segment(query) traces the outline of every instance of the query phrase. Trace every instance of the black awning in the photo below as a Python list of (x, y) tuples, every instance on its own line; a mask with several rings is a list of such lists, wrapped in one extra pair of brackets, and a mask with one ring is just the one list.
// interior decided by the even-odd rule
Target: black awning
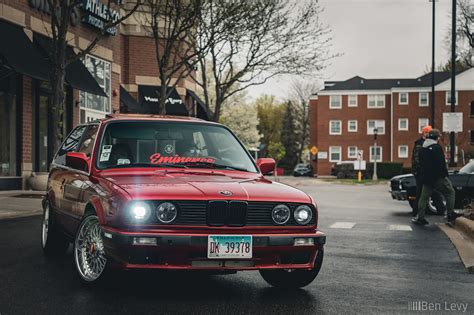
[(127, 90), (125, 90), (121, 85), (120, 87), (120, 103), (121, 109), (120, 111), (124, 113), (131, 113), (144, 114), (143, 108), (137, 103), (135, 99), (131, 96)]
[[(152, 86), (138, 85), (139, 104), (143, 109), (148, 111), (147, 114), (159, 114), (158, 104), (159, 102), (159, 86)], [(165, 103), (166, 105), (166, 114), (168, 115), (185, 116), (189, 115), (188, 111), (185, 106), (183, 101), (177, 92), (175, 88), (168, 88), (168, 93), (171, 93)]]
[[(67, 66), (66, 71), (65, 79), (68, 84), (74, 88), (85, 92), (101, 96), (107, 97), (107, 95), (94, 78), (79, 58)], [(45, 57), (47, 58), (49, 53), (52, 51), (52, 40), (42, 35), (34, 34), (34, 42), (40, 49)], [(75, 54), (71, 46), (67, 46), (67, 52), (69, 58), (75, 55)]]
[(0, 37), (2, 42), (0, 44), (0, 55), (4, 61), (4, 63), (14, 71), (37, 79), (48, 81), (49, 79), (49, 66), (46, 59), (41, 54), (33, 44), (25, 33), (22, 27), (16, 26), (4, 21), (0, 21)]
[(204, 102), (192, 91), (191, 90), (187, 90), (187, 96), (191, 98), (196, 106), (196, 117), (202, 119), (206, 120), (210, 120), (208, 114), (206, 110), (206, 106)]

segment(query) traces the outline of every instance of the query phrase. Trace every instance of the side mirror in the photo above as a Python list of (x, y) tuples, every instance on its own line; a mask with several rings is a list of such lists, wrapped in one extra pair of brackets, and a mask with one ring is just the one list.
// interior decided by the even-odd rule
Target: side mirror
[(79, 152), (69, 152), (67, 153), (66, 154), (66, 166), (75, 169), (86, 172), (88, 172), (89, 168), (89, 160), (86, 155), (85, 153)]
[(274, 171), (275, 171), (275, 160), (271, 158), (261, 158), (257, 159), (257, 165), (263, 175), (265, 175), (269, 174)]

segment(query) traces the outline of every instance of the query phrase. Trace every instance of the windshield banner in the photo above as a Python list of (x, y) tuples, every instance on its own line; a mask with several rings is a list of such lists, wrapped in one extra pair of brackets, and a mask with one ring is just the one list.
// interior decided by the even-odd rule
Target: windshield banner
[(177, 156), (162, 156), (160, 153), (156, 153), (150, 156), (150, 163), (153, 164), (173, 164), (194, 163), (215, 163), (215, 159), (211, 157), (182, 157), (175, 155)]

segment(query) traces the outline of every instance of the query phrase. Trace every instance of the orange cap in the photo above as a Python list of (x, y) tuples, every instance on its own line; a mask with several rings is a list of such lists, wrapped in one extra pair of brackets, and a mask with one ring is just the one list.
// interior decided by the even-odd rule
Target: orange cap
[(424, 133), (428, 133), (433, 129), (431, 125), (426, 125), (426, 126), (422, 128), (422, 132)]

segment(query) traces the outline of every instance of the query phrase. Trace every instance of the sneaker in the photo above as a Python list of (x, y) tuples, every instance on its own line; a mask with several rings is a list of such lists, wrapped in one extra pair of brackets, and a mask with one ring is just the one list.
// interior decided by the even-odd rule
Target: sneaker
[(425, 219), (423, 218), (424, 219), (419, 219), (415, 217), (414, 216), (411, 220), (414, 224), (421, 225), (426, 225), (430, 223)]

